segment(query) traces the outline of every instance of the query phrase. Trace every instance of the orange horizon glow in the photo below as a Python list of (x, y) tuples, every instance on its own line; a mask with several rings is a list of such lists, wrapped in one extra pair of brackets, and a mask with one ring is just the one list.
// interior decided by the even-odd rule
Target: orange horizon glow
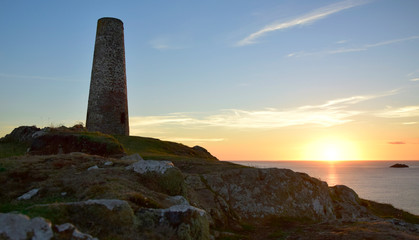
[(354, 142), (344, 139), (336, 137), (325, 137), (327, 138), (318, 139), (311, 142), (304, 147), (303, 156), (302, 158), (307, 160), (324, 161), (328, 161), (333, 162), (338, 161), (353, 160), (362, 160), (362, 156), (360, 148)]

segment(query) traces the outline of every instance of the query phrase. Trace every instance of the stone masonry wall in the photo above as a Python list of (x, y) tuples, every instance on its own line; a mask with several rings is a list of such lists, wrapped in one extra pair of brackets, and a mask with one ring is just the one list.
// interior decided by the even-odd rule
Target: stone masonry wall
[(129, 135), (128, 109), (125, 60), (123, 22), (115, 18), (102, 18), (98, 20), (91, 80), (87, 115), (86, 126), (89, 131), (97, 131), (109, 134), (124, 135)]

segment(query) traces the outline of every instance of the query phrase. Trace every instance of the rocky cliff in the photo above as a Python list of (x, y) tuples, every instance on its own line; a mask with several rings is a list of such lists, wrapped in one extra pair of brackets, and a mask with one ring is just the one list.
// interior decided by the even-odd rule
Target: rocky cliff
[[(346, 186), (329, 187), (326, 183), (302, 173), (297, 173), (287, 169), (263, 169), (251, 168), (215, 160), (206, 150), (199, 147), (189, 150), (186, 146), (173, 144), (167, 146), (162, 142), (151, 142), (144, 153), (157, 153), (152, 148), (156, 145), (162, 155), (152, 155), (158, 159), (142, 158), (141, 154), (123, 155), (96, 154), (76, 152), (47, 155), (34, 154), (0, 159), (0, 239), (367, 239), (419, 239), (419, 217), (394, 208), (389, 205), (376, 203), (359, 198), (355, 192)], [(42, 138), (28, 134), (28, 130), (20, 129), (24, 137), (15, 136), (15, 139), (31, 139), (31, 144)], [(130, 149), (135, 149), (135, 140), (128, 140)], [(206, 158), (196, 158), (196, 154), (205, 154)], [(177, 151), (183, 154), (177, 157), (172, 156)], [(0, 144), (7, 143), (10, 147), (10, 142), (3, 139)], [(170, 153), (162, 153), (164, 148), (169, 149)], [(171, 161), (162, 160), (166, 156)]]

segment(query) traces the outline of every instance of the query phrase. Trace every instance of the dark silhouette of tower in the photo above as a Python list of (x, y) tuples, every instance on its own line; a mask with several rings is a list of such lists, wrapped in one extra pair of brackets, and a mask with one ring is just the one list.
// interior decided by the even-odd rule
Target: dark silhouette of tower
[(88, 131), (97, 131), (109, 134), (120, 135), (129, 135), (128, 109), (125, 60), (123, 22), (115, 18), (102, 18), (98, 20), (92, 70), (86, 124)]

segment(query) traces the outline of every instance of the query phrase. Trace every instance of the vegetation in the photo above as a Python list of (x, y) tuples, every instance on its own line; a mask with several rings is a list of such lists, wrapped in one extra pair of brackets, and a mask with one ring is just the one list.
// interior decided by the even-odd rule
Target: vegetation
[(177, 159), (182, 158), (195, 159), (218, 160), (209, 154), (202, 152), (186, 146), (182, 144), (166, 141), (158, 140), (160, 139), (142, 137), (132, 136), (126, 136), (118, 135), (114, 137), (125, 147), (127, 154), (139, 153), (143, 158), (152, 159)]
[(13, 142), (4, 141), (0, 141), (0, 158), (4, 158), (14, 156), (20, 156), (25, 154), (26, 153), (29, 146), (30, 145), (26, 143), (22, 143), (11, 141)]
[(403, 220), (409, 223), (418, 224), (419, 224), (419, 216), (418, 216), (396, 208), (390, 204), (378, 203), (373, 201), (362, 199), (361, 200), (361, 204), (366, 207), (374, 214), (380, 217), (385, 218), (394, 218)]

